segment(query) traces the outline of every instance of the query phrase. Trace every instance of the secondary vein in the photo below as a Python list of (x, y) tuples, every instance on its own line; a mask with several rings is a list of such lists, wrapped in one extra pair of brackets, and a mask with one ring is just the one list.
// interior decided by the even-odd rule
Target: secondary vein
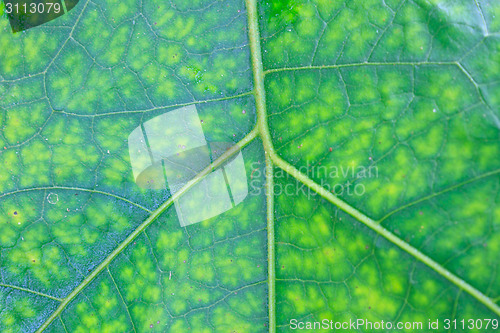
[(474, 182), (478, 180), (492, 176), (500, 173), (500, 168), (480, 175), (462, 182), (454, 185), (432, 194), (421, 198), (409, 203), (394, 210), (388, 213), (376, 222), (380, 223), (382, 222), (394, 214), (407, 208), (415, 205), (424, 201), (429, 200), (435, 197), (450, 191), (466, 185)]
[(46, 294), (40, 292), (25, 288), (13, 285), (8, 284), (0, 283), (0, 287), (2, 287), (9, 288), (26, 292), (38, 295), (39, 296), (45, 297), (62, 303), (63, 299), (59, 298)]
[(59, 306), (43, 324), (38, 328), (37, 333), (43, 332), (50, 324), (54, 319), (58, 317), (66, 307), (85, 287), (91, 283), (93, 279), (107, 267), (127, 246), (159, 216), (178, 199), (206, 176), (251, 142), (254, 140), (258, 133), (257, 127), (251, 131), (251, 132), (235, 145), (229, 149), (217, 159), (198, 174), (193, 179), (188, 182), (159, 207), (137, 228), (117, 247), (109, 254), (107, 258), (98, 265), (69, 295), (64, 298)]
[(2, 194), (0, 197), (1, 198), (11, 195), (27, 192), (33, 191), (56, 190), (70, 190), (87, 192), (105, 195), (115, 198), (128, 203), (148, 212), (151, 213), (152, 211), (145, 207), (141, 205), (131, 201), (127, 199), (108, 192), (92, 189), (88, 189), (75, 187), (57, 186), (46, 186), (48, 187), (27, 188), (14, 191)]
[(197, 104), (203, 104), (213, 102), (217, 102), (235, 99), (247, 96), (253, 94), (253, 91), (248, 91), (237, 95), (211, 99), (203, 100), (197, 100), (189, 102), (168, 105), (162, 106), (156, 106), (151, 108), (138, 110), (128, 110), (112, 112), (96, 114), (88, 114), (90, 115), (72, 113), (63, 111), (55, 111), (61, 113), (72, 116), (79, 117), (101, 117), (118, 115), (123, 114), (143, 113), (172, 108), (187, 106)]
[(352, 67), (371, 66), (412, 66), (435, 65), (457, 65), (457, 62), (452, 61), (450, 62), (373, 62), (351, 63), (341, 64), (327, 65), (307, 66), (270, 69), (264, 72), (265, 75), (272, 73), (286, 71), (310, 70), (333, 69)]
[(500, 307), (491, 299), (462, 279), (451, 272), (429, 257), (401, 239), (375, 221), (354, 208), (328, 191), (323, 187), (316, 183), (280, 157), (272, 153), (271, 158), (275, 165), (276, 165), (295, 178), (325, 199), (367, 226), (418, 260), (422, 262), (442, 276), (454, 284), (460, 289), (465, 291), (500, 317)]

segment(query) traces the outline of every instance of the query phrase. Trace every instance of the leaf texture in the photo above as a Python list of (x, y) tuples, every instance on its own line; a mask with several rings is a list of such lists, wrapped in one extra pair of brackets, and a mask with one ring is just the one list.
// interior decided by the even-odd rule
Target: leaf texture
[[(12, 34), (5, 15), (0, 19), (0, 304), (0, 332), (291, 332), (293, 318), (303, 322), (365, 320), (376, 322), (422, 322), (425, 328), (429, 319), (500, 319), (500, 276), (497, 269), (500, 252), (500, 5), (494, 1), (301, 1), (124, 1), (82, 1), (66, 15), (23, 33)], [(199, 175), (179, 189), (147, 189), (137, 185), (132, 168), (128, 140), (130, 133), (155, 117), (185, 106), (195, 106), (207, 143), (229, 142), (233, 147), (220, 156), (214, 156)], [(249, 193), (242, 202), (218, 216), (181, 228), (175, 204), (241, 151)], [(192, 210), (216, 209), (202, 200), (193, 203)], [(485, 330), (461, 329), (466, 332), (495, 332), (491, 326)], [(371, 332), (365, 326), (356, 332)], [(436, 332), (448, 332), (442, 325)]]

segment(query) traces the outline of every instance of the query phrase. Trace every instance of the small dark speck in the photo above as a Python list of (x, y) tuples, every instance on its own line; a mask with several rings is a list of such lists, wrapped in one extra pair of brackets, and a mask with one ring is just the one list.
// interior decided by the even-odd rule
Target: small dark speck
[(15, 215), (18, 215), (18, 212), (16, 211), (15, 210), (13, 214)]
[(371, 309), (371, 306), (369, 306), (368, 309)]

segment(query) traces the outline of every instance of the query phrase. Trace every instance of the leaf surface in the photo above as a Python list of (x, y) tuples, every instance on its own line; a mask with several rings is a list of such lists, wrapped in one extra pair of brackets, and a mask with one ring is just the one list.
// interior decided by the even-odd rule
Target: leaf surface
[[(500, 188), (500, 7), (495, 1), (273, 1), (173, 2), (133, 1), (82, 1), (67, 15), (21, 34), (12, 34), (4, 16), (0, 22), (0, 225), (0, 331), (5, 332), (261, 332), (292, 331), (291, 319), (314, 322), (326, 319), (338, 322), (360, 319), (390, 322), (423, 322), (439, 319), (499, 319)], [(207, 143), (230, 142), (234, 147), (207, 166), (198, 176), (178, 191), (144, 189), (136, 184), (129, 155), (128, 134), (153, 118), (184, 106), (196, 106)], [(196, 184), (242, 149), (250, 195), (233, 209), (203, 222), (181, 227), (174, 203), (197, 189)], [(214, 208), (201, 201), (191, 207), (201, 211)]]

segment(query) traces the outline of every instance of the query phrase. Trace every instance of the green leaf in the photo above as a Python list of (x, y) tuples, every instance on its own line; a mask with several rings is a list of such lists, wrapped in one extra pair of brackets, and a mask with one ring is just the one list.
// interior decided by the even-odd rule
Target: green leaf
[[(5, 15), (0, 19), (0, 306), (0, 332), (290, 332), (300, 323), (357, 321), (419, 323), (428, 331), (428, 320), (440, 322), (435, 332), (449, 332), (444, 320), (467, 321), (455, 331), (493, 332), (496, 328), (468, 328), (468, 320), (500, 319), (500, 276), (497, 269), (500, 252), (500, 5), (494, 1), (272, 1), (166, 2), (132, 1), (82, 2), (64, 16), (23, 33), (12, 34)], [(144, 188), (136, 183), (129, 150), (129, 134), (157, 116), (187, 106), (195, 106), (207, 143), (231, 143), (233, 147), (200, 168), (199, 174), (177, 190)], [(201, 183), (241, 151), (250, 193), (235, 207), (202, 222), (180, 227), (177, 204), (200, 189)], [(193, 211), (208, 212), (218, 209), (206, 201), (191, 202)], [(350, 330), (362, 332), (373, 331), (365, 325)], [(400, 332), (415, 332), (416, 328), (400, 328)], [(314, 327), (315, 333), (330, 330)]]

